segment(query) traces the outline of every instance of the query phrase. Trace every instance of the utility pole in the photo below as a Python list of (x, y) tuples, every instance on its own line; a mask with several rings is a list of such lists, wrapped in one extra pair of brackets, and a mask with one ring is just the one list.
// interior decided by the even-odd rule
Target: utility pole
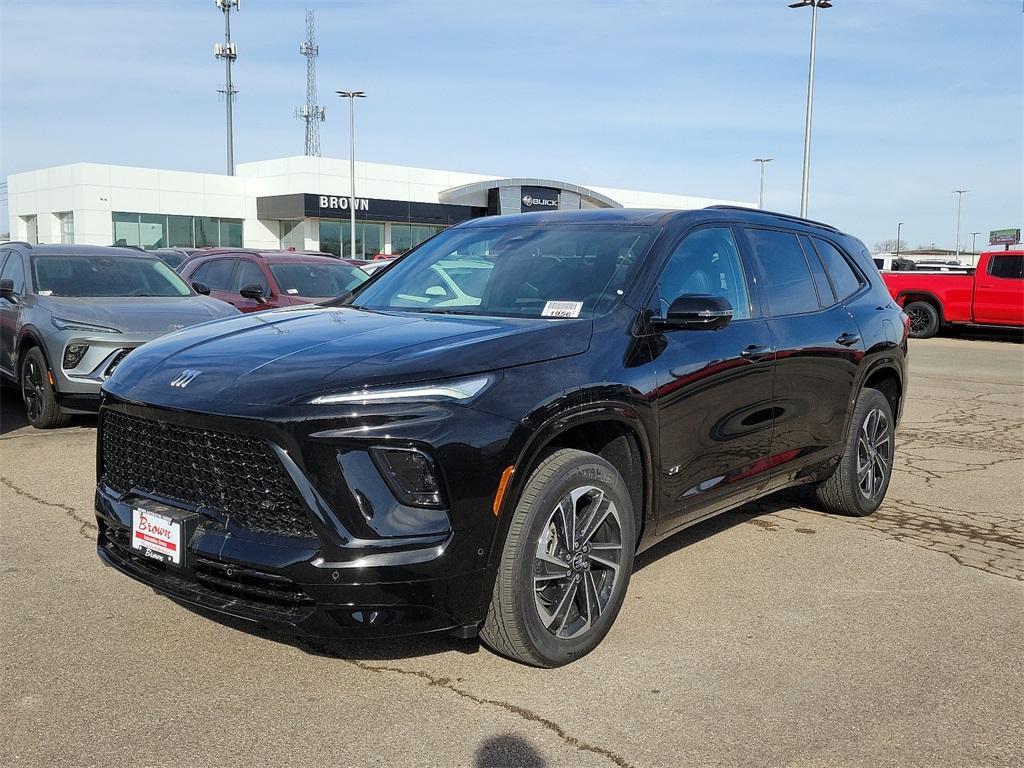
[(760, 167), (759, 199), (758, 208), (763, 209), (764, 207), (764, 188), (765, 164), (772, 161), (774, 158), (754, 158), (754, 162), (759, 163)]
[(813, 104), (814, 73), (816, 53), (816, 17), (818, 9), (826, 9), (832, 7), (830, 0), (800, 0), (789, 4), (789, 8), (800, 8), (808, 6), (812, 7), (810, 46), (805, 123), (800, 216), (805, 218), (807, 214), (808, 202), (810, 157)]
[(226, 71), (226, 79), (224, 88), (217, 91), (225, 95), (226, 107), (226, 132), (227, 174), (233, 176), (235, 172), (233, 153), (233, 132), (232, 113), (233, 99), (237, 91), (233, 86), (232, 77), (232, 64), (237, 57), (236, 45), (231, 41), (230, 30), (230, 13), (232, 9), (239, 10), (240, 0), (214, 0), (215, 5), (223, 11), (225, 23), (225, 38), (224, 43), (216, 43), (214, 49), (215, 57), (225, 61)]
[(972, 249), (971, 247), (972, 256), (976, 257), (977, 253), (976, 246), (976, 238), (982, 232), (971, 232), (972, 238)]
[(305, 137), (304, 154), (308, 156), (320, 156), (319, 123), (325, 121), (325, 108), (317, 105), (316, 62), (318, 55), (318, 47), (315, 41), (315, 12), (311, 10), (306, 10), (306, 41), (299, 46), (299, 53), (307, 58), (307, 67), (306, 103), (295, 109), (295, 117), (305, 121)]
[(903, 222), (898, 222), (897, 237), (896, 242), (895, 255), (895, 259), (899, 259), (900, 248), (901, 242), (901, 230)]
[(350, 223), (350, 242), (351, 258), (356, 260), (355, 243), (355, 149), (354, 126), (354, 103), (357, 98), (365, 98), (365, 91), (336, 91), (337, 96), (349, 99), (350, 127), (350, 192), (349, 201)]
[(970, 191), (965, 189), (959, 189), (952, 192), (958, 195), (956, 233), (956, 257), (959, 258), (961, 250), (960, 236), (962, 201), (962, 195)]

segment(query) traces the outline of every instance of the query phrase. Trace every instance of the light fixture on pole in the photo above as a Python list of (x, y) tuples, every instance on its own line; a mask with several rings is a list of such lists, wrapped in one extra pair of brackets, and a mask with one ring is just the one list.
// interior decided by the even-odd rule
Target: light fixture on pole
[(365, 91), (339, 91), (335, 92), (339, 97), (349, 99), (350, 125), (350, 191), (349, 202), (350, 224), (350, 250), (351, 258), (356, 259), (355, 248), (355, 150), (354, 127), (354, 104), (356, 98), (365, 98)]
[(754, 158), (753, 161), (760, 164), (759, 198), (758, 208), (763, 209), (764, 207), (764, 186), (765, 164), (772, 161), (775, 158)]
[(897, 237), (896, 242), (895, 255), (895, 259), (899, 259), (899, 256), (901, 244), (901, 230), (903, 222), (898, 222)]
[(214, 47), (215, 58), (225, 60), (226, 70), (225, 87), (218, 92), (225, 94), (226, 108), (226, 136), (227, 170), (228, 175), (234, 175), (235, 169), (233, 155), (233, 120), (232, 111), (233, 99), (237, 91), (233, 86), (232, 75), (232, 65), (237, 57), (237, 49), (230, 36), (230, 13), (232, 9), (240, 10), (240, 0), (214, 0), (214, 4), (224, 13), (225, 25), (225, 38), (224, 43), (217, 43)]
[(832, 7), (830, 0), (800, 0), (789, 4), (789, 8), (801, 8), (807, 6), (812, 7), (810, 48), (805, 126), (800, 216), (805, 218), (807, 214), (808, 198), (810, 151), (813, 104), (814, 71), (816, 48), (816, 16), (818, 9), (826, 9)]
[(958, 195), (956, 234), (956, 257), (959, 258), (961, 250), (960, 236), (962, 201), (962, 195), (970, 191), (966, 189), (959, 189), (957, 190), (953, 190), (953, 193)]

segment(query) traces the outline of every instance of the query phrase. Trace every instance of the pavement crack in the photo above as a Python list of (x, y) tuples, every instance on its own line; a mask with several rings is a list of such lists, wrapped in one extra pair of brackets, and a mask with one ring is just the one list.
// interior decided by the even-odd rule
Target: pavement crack
[(342, 656), (315, 641), (303, 640), (302, 642), (317, 653), (326, 655), (365, 671), (377, 674), (390, 673), (414, 677), (423, 680), (430, 686), (442, 688), (478, 705), (487, 705), (500, 708), (525, 720), (539, 725), (556, 735), (562, 742), (579, 750), (606, 758), (620, 768), (636, 768), (633, 764), (611, 750), (588, 743), (566, 732), (564, 728), (554, 721), (537, 714), (526, 708), (500, 700), (484, 698), (456, 686), (450, 678), (435, 676), (421, 670), (410, 670), (392, 666), (371, 664)]
[(21, 488), (5, 477), (0, 477), (0, 482), (17, 495), (41, 505), (60, 510), (71, 519), (80, 524), (79, 534), (88, 540), (93, 541), (95, 537), (90, 531), (97, 531), (97, 525), (91, 520), (83, 519), (75, 508), (64, 504), (48, 501)]

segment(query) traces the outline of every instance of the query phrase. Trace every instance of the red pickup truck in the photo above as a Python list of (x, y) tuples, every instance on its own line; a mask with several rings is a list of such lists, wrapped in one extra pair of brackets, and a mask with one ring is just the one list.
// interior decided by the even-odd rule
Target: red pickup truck
[(928, 338), (935, 335), (943, 325), (974, 325), (1012, 327), (1024, 327), (1024, 250), (982, 252), (979, 256), (976, 269), (967, 273), (910, 271), (883, 272), (882, 276), (891, 294), (910, 318), (910, 336), (914, 338)]

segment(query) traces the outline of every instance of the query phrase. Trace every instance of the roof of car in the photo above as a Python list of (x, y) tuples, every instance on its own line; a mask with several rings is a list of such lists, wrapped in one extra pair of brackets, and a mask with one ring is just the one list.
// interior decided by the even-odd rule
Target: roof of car
[(29, 254), (37, 255), (94, 256), (113, 256), (157, 259), (157, 256), (144, 251), (126, 247), (70, 244), (35, 244), (31, 245), (20, 242), (10, 243), (27, 246)]
[(830, 225), (788, 214), (738, 206), (724, 205), (715, 205), (700, 209), (678, 210), (619, 208), (611, 208), (525, 213), (473, 219), (457, 226), (461, 228), (474, 227), (501, 226), (511, 224), (568, 224), (579, 223), (660, 226), (688, 219), (695, 223), (701, 220), (723, 220), (728, 219), (758, 223), (778, 223), (780, 219), (785, 222), (838, 231)]
[(359, 263), (316, 252), (268, 250), (241, 248), (219, 248), (195, 252), (187, 261), (188, 264), (196, 263), (201, 259), (206, 259), (216, 257), (224, 257), (255, 256), (271, 264), (276, 263), (334, 264), (341, 263), (355, 266)]

